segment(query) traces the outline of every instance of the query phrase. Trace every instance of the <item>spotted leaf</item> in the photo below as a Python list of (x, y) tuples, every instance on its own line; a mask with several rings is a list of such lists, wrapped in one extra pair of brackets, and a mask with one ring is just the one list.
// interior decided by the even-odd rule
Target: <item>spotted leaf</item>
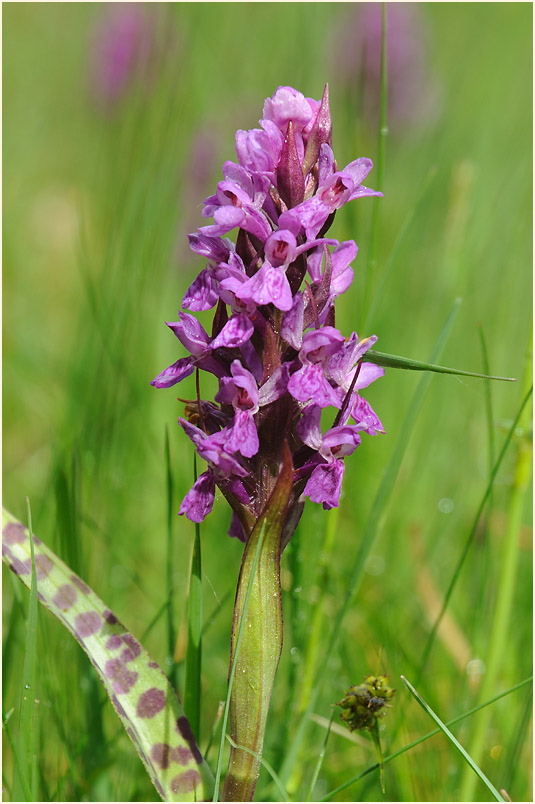
[[(140, 756), (155, 787), (164, 801), (200, 801), (210, 799), (213, 791), (213, 777), (197, 746), (189, 724), (175, 691), (158, 665), (90, 588), (34, 535), (34, 557), (36, 570), (38, 598), (65, 626), (81, 645), (95, 668), (122, 723)], [(31, 556), (29, 534), (26, 527), (3, 509), (2, 559), (29, 589), (31, 582)]]

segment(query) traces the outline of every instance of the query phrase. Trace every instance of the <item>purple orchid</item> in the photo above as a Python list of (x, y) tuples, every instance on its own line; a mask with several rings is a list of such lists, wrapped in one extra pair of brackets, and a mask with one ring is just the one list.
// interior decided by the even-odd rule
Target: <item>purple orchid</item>
[[(305, 497), (328, 508), (339, 505), (345, 458), (359, 446), (362, 433), (373, 435), (384, 432), (381, 422), (360, 392), (385, 372), (365, 357), (377, 338), (345, 337), (335, 326), (335, 299), (350, 288), (358, 249), (353, 240), (340, 241), (326, 237), (337, 210), (353, 199), (382, 194), (363, 185), (373, 166), (368, 158), (358, 158), (339, 171), (333, 158), (328, 88), (319, 102), (290, 87), (281, 87), (265, 103), (260, 128), (236, 133), (237, 162), (226, 161), (216, 193), (205, 200), (202, 215), (214, 221), (189, 236), (190, 248), (205, 259), (205, 266), (185, 293), (178, 321), (167, 324), (188, 352), (152, 381), (156, 387), (171, 387), (197, 370), (216, 376), (219, 386), (213, 403), (199, 398), (187, 401), (185, 417), (178, 420), (207, 466), (184, 499), (179, 512), (198, 523), (211, 511), (217, 487), (233, 508), (231, 535), (246, 541), (277, 481), (285, 445), (290, 447), (293, 465), (293, 485), (284, 528), (284, 545), (297, 525)], [(212, 309), (216, 308), (210, 336), (191, 313)], [(332, 424), (322, 434), (321, 415), (331, 409)], [(234, 242), (226, 237), (235, 228), (238, 232)]]
[(258, 452), (259, 446), (258, 435), (254, 420), (254, 415), (259, 409), (259, 396), (257, 383), (252, 373), (243, 367), (240, 361), (236, 360), (230, 365), (232, 377), (223, 377), (220, 382), (220, 389), (215, 398), (217, 402), (224, 404), (231, 404), (235, 411), (233, 424), (229, 432), (226, 447), (230, 452), (238, 452), (245, 457), (250, 458)]

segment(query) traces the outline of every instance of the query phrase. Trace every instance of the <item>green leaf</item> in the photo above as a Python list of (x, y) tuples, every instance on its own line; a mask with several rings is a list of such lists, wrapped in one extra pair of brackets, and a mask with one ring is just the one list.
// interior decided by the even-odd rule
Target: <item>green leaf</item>
[(274, 681), (282, 648), (282, 616), (280, 572), (281, 537), (293, 481), (293, 468), (290, 450), (285, 441), (282, 465), (277, 482), (248, 539), (244, 552), (235, 603), (231, 644), (231, 670), (229, 685), (233, 682), (230, 706), (231, 737), (238, 747), (232, 747), (223, 797), (225, 801), (251, 801), (259, 772), (266, 723)]
[(380, 366), (399, 369), (421, 371), (429, 371), (439, 373), (454, 375), (474, 377), (484, 379), (516, 382), (517, 378), (512, 378), (497, 376), (493, 376), (440, 366), (435, 364), (418, 361), (372, 350), (369, 350), (366, 356), (374, 363)]
[(481, 770), (447, 727), (423, 699), (409, 681), (402, 675), (401, 679), (420, 705), (435, 722), (443, 733), (462, 756), (483, 783), (488, 789), (497, 801), (504, 802), (504, 798)]
[[(155, 787), (164, 801), (196, 801), (208, 799), (212, 793), (213, 777), (199, 750), (177, 695), (164, 673), (145, 650), (89, 587), (37, 538), (33, 537), (38, 598), (63, 624), (79, 642), (94, 666), (122, 723), (140, 756)], [(3, 508), (3, 560), (27, 587), (31, 588), (32, 549), (27, 529)]]
[[(31, 572), (30, 585), (30, 593), (27, 628), (26, 646), (23, 673), (21, 694), (19, 743), (21, 763), (27, 775), (28, 784), (31, 791), (30, 801), (38, 801), (37, 779), (38, 731), (37, 724), (38, 708), (36, 704), (36, 682), (37, 678), (36, 669), (37, 611), (37, 576), (35, 554), (33, 543), (29, 541), (31, 546), (30, 559)], [(27, 497), (28, 522), (30, 535), (32, 533), (31, 512), (29, 501)], [(14, 796), (17, 792), (17, 787), (15, 783)]]

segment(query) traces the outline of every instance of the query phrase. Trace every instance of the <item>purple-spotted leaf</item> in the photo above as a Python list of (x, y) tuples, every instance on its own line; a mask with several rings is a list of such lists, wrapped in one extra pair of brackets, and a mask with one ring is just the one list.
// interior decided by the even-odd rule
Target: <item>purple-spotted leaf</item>
[[(158, 665), (90, 588), (38, 539), (34, 536), (34, 556), (37, 578), (37, 591), (40, 602), (53, 613), (74, 636), (91, 660), (122, 723), (140, 756), (155, 787), (164, 801), (203, 801), (212, 797), (213, 777), (197, 746), (189, 724), (175, 691)], [(30, 589), (32, 561), (29, 534), (23, 524), (3, 508), (2, 533), (2, 559), (25, 585)]]

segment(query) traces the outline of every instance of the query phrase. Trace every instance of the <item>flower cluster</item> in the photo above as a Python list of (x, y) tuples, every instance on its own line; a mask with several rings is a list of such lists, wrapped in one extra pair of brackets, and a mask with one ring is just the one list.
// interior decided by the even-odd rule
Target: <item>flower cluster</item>
[(357, 729), (373, 729), (376, 725), (378, 718), (384, 717), (387, 713), (387, 708), (391, 707), (389, 703), (396, 691), (388, 686), (388, 679), (386, 675), (378, 676), (366, 675), (362, 684), (350, 687), (345, 697), (335, 705), (342, 707), (341, 718), (352, 732)]
[[(332, 150), (328, 87), (318, 102), (289, 87), (281, 87), (265, 102), (260, 129), (236, 132), (237, 163), (226, 161), (216, 193), (205, 200), (202, 215), (214, 221), (188, 236), (191, 249), (206, 259), (206, 266), (185, 293), (178, 321), (167, 324), (188, 352), (154, 379), (152, 386), (169, 388), (199, 369), (214, 374), (220, 383), (214, 402), (197, 399), (186, 403), (186, 416), (178, 421), (208, 465), (184, 499), (179, 512), (198, 523), (211, 511), (217, 486), (233, 507), (231, 534), (245, 540), (277, 482), (284, 442), (290, 446), (294, 469), (294, 481), (283, 538), (285, 544), (297, 526), (306, 497), (328, 509), (339, 504), (345, 457), (359, 446), (362, 432), (372, 435), (383, 432), (381, 422), (359, 391), (384, 374), (383, 369), (363, 359), (377, 336), (360, 340), (354, 332), (346, 339), (335, 326), (335, 298), (346, 291), (354, 278), (351, 264), (358, 251), (352, 239), (341, 243), (326, 236), (337, 210), (353, 199), (381, 194), (362, 185), (372, 168), (371, 159), (358, 158), (339, 171)], [(215, 312), (210, 336), (192, 313), (214, 308)], [(322, 430), (322, 410), (334, 408), (329, 428)], [(237, 228), (235, 244), (225, 236)]]

